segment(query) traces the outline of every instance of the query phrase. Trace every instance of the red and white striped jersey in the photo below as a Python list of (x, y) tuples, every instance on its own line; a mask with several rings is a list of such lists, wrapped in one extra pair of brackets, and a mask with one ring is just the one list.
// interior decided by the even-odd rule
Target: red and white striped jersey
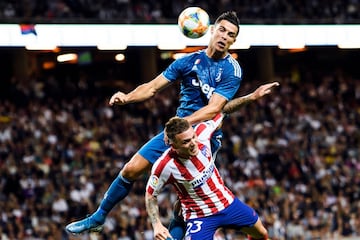
[(177, 155), (171, 148), (164, 152), (160, 159), (156, 161), (152, 168), (152, 173), (147, 184), (147, 191), (149, 195), (157, 196), (165, 185), (170, 184), (174, 186), (181, 202), (183, 216), (187, 220), (212, 215), (222, 210), (231, 204), (234, 199), (234, 195), (225, 185), (214, 163), (214, 160), (211, 154), (211, 150), (210, 139), (212, 134), (220, 124), (223, 118), (223, 114), (218, 114), (214, 119), (201, 123), (195, 127), (195, 131), (198, 137), (198, 146), (200, 150), (197, 155), (187, 159), (180, 159)]

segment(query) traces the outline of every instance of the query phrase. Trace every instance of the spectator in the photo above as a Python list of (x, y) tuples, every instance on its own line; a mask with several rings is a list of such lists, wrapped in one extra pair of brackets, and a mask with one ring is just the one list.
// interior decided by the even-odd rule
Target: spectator
[[(298, 228), (303, 229), (303, 237), (314, 238), (320, 236), (324, 239), (339, 238), (347, 236), (360, 236), (360, 178), (359, 173), (360, 109), (360, 79), (331, 71), (323, 72), (308, 65), (306, 78), (300, 75), (300, 82), (293, 82), (285, 75), (278, 76), (281, 86), (279, 95), (266, 100), (272, 111), (263, 108), (261, 101), (244, 107), (235, 115), (228, 116), (223, 127), (226, 141), (218, 156), (219, 170), (228, 185), (242, 201), (250, 203), (260, 210), (259, 215), (263, 216), (271, 239), (284, 240)], [(140, 105), (118, 111), (104, 106), (106, 97), (102, 89), (96, 89), (96, 95), (91, 91), (81, 91), (87, 95), (84, 99), (74, 96), (63, 99), (57, 92), (61, 83), (54, 80), (44, 82), (44, 89), (56, 89), (45, 91), (42, 98), (33, 97), (35, 89), (20, 87), (25, 85), (18, 80), (10, 87), (25, 98), (24, 102), (12, 101), (12, 95), (0, 99), (0, 219), (0, 235), (2, 239), (23, 239), (27, 238), (50, 239), (62, 239), (64, 226), (76, 217), (92, 212), (128, 155), (158, 130), (156, 126), (163, 124), (162, 120), (172, 116), (174, 103), (165, 102), (174, 92), (165, 92), (166, 96), (158, 96), (156, 101), (163, 104)], [(131, 202), (125, 202), (113, 212), (109, 226), (99, 237), (109, 238), (114, 234), (132, 239), (145, 239), (154, 235), (144, 213), (144, 186), (147, 175), (134, 186)], [(175, 194), (170, 188), (164, 197), (164, 220), (168, 217)], [(89, 186), (83, 185), (78, 179), (88, 178)], [(61, 197), (61, 208), (52, 206), (58, 203), (57, 197)], [(229, 231), (227, 236), (235, 238), (238, 233)], [(126, 212), (134, 208), (131, 219)], [(134, 126), (133, 119), (141, 130), (137, 131)], [(291, 165), (296, 171), (288, 172)], [(39, 81), (38, 77), (32, 77), (33, 81)], [(32, 80), (28, 79), (28, 85), (32, 86)], [(69, 211), (63, 210), (67, 204)]]
[(92, 0), (82, 1), (77, 0), (71, 1), (58, 0), (56, 1), (47, 0), (27, 1), (19, 1), (19, 3), (9, 0), (5, 0), (0, 5), (1, 12), (0, 17), (2, 21), (22, 22), (33, 18), (35, 22), (50, 22), (85, 23), (92, 22), (153, 23), (176, 23), (177, 17), (182, 10), (191, 5), (197, 5), (209, 12), (211, 16), (216, 16), (225, 11), (234, 10), (241, 16), (242, 23), (276, 24), (280, 23), (285, 24), (304, 24), (309, 23), (316, 24), (333, 23), (331, 24), (352, 23), (357, 23), (360, 18), (360, 5), (357, 0), (351, 1), (326, 1), (322, 0), (316, 1), (309, 0), (303, 1), (289, 1), (285, 0), (273, 1), (260, 0), (254, 1), (242, 1), (239, 3), (236, 1), (195, 1), (185, 1), (181, 0), (173, 1), (167, 1), (141, 0), (137, 1), (121, 0), (96, 1)]

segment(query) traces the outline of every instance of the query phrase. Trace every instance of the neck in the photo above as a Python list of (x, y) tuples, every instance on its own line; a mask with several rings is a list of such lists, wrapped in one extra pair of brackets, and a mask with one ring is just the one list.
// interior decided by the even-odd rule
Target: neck
[(191, 156), (192, 155), (186, 154), (179, 154), (178, 152), (178, 156), (180, 160), (188, 160)]
[(172, 151), (175, 156), (174, 157), (180, 160), (180, 161), (189, 159), (191, 156), (188, 154), (181, 153), (176, 150), (177, 149), (172, 148)]
[(211, 58), (215, 60), (224, 59), (227, 54), (227, 52), (223, 52), (217, 51), (213, 48), (209, 47), (206, 50), (206, 55), (210, 58)]

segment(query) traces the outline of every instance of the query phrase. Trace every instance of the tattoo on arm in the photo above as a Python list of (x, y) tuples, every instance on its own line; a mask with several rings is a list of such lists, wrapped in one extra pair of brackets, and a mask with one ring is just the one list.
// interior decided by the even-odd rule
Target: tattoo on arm
[(157, 223), (159, 220), (160, 219), (159, 212), (158, 202), (156, 197), (149, 195), (147, 195), (146, 198), (146, 206), (148, 215), (150, 220), (153, 225)]
[(251, 101), (251, 99), (249, 95), (247, 95), (242, 97), (234, 99), (230, 101), (223, 107), (223, 112), (227, 114), (228, 114), (232, 113), (236, 111), (245, 104)]

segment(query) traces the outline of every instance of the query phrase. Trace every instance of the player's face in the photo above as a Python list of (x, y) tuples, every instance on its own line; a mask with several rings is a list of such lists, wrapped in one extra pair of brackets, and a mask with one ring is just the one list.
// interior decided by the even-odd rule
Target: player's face
[(181, 133), (176, 135), (175, 140), (172, 144), (173, 149), (177, 152), (180, 157), (187, 158), (197, 155), (198, 151), (199, 151), (197, 143), (197, 136), (193, 128), (191, 126), (189, 129)]
[(230, 22), (226, 20), (221, 20), (218, 24), (214, 25), (212, 29), (212, 35), (210, 41), (210, 47), (214, 49), (215, 51), (220, 52), (227, 52), (230, 47), (236, 40), (236, 39), (238, 32), (238, 27)]

